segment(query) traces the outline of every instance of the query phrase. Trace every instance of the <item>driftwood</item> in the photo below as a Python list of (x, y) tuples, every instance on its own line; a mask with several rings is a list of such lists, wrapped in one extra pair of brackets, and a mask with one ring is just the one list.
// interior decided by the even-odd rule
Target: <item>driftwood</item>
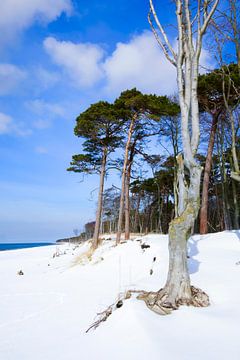
[(108, 317), (112, 314), (113, 308), (112, 310), (113, 305), (110, 305), (107, 309), (102, 312), (97, 314), (99, 317), (99, 319), (92, 324), (86, 331), (87, 334), (90, 330), (95, 330), (102, 322), (106, 321)]
[(95, 330), (101, 323), (106, 321), (108, 318), (113, 312), (114, 311), (122, 307), (124, 303), (124, 301), (130, 298), (133, 292), (134, 293), (139, 293), (139, 291), (132, 290), (128, 290), (128, 291), (124, 293), (120, 293), (118, 297), (118, 300), (109, 306), (108, 305), (107, 309), (99, 313), (97, 313), (98, 318), (86, 331), (87, 334), (90, 330)]

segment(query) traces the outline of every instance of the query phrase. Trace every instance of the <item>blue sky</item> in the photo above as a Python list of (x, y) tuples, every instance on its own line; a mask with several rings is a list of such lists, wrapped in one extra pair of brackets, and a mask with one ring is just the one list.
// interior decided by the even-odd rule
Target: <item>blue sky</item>
[[(145, 93), (173, 94), (176, 89), (176, 77), (174, 68), (165, 60), (150, 31), (147, 21), (148, 1), (130, 0), (101, 0), (0, 0), (0, 153), (1, 171), (0, 180), (1, 198), (0, 221), (0, 242), (17, 241), (53, 241), (59, 238), (72, 235), (73, 228), (80, 228), (87, 222), (94, 218), (96, 196), (91, 197), (90, 192), (97, 187), (97, 177), (89, 177), (81, 183), (81, 176), (66, 172), (72, 155), (81, 151), (81, 141), (73, 136), (73, 131), (76, 116), (93, 102), (104, 99), (112, 101), (121, 91), (135, 86)], [(168, 25), (171, 21), (170, 14), (170, 1), (165, 1), (161, 11), (163, 22)], [(210, 62), (208, 52), (203, 52), (203, 64)], [(108, 180), (110, 185), (117, 176), (111, 175)]]

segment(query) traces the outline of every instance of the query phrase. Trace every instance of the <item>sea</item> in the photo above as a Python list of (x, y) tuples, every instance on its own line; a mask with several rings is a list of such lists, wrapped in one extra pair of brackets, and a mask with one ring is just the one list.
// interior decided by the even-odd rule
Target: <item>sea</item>
[(45, 246), (54, 245), (54, 243), (40, 242), (36, 243), (0, 243), (0, 251), (9, 250), (23, 249), (28, 248), (38, 247)]

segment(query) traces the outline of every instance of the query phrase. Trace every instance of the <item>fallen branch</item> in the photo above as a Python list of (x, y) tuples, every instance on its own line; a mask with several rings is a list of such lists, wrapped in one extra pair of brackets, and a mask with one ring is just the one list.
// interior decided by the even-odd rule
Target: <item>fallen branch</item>
[(112, 314), (113, 309), (112, 308), (113, 305), (110, 305), (106, 310), (102, 312), (97, 314), (99, 317), (99, 319), (92, 324), (86, 331), (87, 334), (91, 329), (94, 329), (95, 330), (101, 323), (102, 322), (106, 321), (108, 317)]
[(101, 323), (106, 321), (111, 314), (117, 309), (118, 309), (123, 306), (124, 301), (131, 298), (132, 294), (137, 293), (137, 294), (141, 294), (145, 291), (141, 290), (129, 290), (124, 293), (120, 293), (116, 302), (107, 307), (107, 309), (99, 313), (97, 313), (98, 318), (86, 331), (87, 334), (90, 330), (95, 330)]

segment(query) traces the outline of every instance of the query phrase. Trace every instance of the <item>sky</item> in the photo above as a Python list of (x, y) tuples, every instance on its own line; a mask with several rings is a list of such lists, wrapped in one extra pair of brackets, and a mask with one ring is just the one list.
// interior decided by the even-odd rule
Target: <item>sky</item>
[[(165, 59), (151, 32), (147, 21), (148, 1), (130, 0), (0, 0), (0, 161), (1, 165), (0, 178), (1, 205), (0, 212), (0, 242), (21, 242), (54, 241), (60, 238), (73, 236), (73, 229), (82, 229), (86, 222), (94, 220), (98, 179), (94, 176), (83, 179), (81, 175), (67, 172), (72, 155), (81, 152), (81, 140), (73, 135), (73, 130), (76, 117), (92, 103), (101, 100), (113, 101), (122, 91), (136, 86), (141, 92), (171, 95), (176, 91), (176, 78), (175, 69)], [(171, 1), (162, 1), (159, 9), (161, 18), (171, 36), (172, 29), (169, 25), (172, 21)], [(208, 52), (203, 50), (202, 62), (207, 65), (210, 61)], [(116, 176), (109, 174), (108, 183), (113, 182)], [(172, 37), (173, 44), (176, 40)]]

